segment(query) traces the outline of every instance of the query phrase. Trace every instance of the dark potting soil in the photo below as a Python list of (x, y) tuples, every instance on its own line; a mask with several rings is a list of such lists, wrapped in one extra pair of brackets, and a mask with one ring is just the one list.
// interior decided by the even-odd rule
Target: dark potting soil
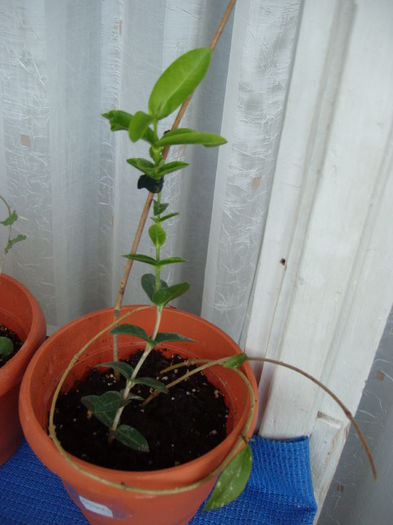
[[(147, 471), (172, 467), (187, 462), (204, 454), (219, 444), (226, 436), (226, 427), (228, 412), (223, 395), (200, 373), (194, 375), (170, 389), (168, 394), (160, 394), (143, 408), (140, 401), (132, 401), (124, 410), (120, 422), (136, 428), (148, 441), (150, 451), (146, 453), (133, 450), (114, 440), (108, 444), (108, 428), (94, 417), (87, 418), (87, 410), (81, 402), (81, 397), (91, 394), (99, 395), (108, 390), (122, 390), (125, 380), (121, 377), (117, 382), (111, 369), (104, 372), (100, 368), (94, 369), (68, 392), (59, 396), (55, 414), (56, 433), (64, 449), (83, 460), (96, 465), (120, 470)], [(139, 372), (138, 377), (152, 377), (160, 379), (163, 383), (168, 384), (185, 373), (187, 368), (176, 369), (159, 378), (159, 372), (168, 366), (184, 360), (177, 356), (167, 360), (159, 351), (152, 351)], [(132, 392), (145, 398), (149, 396), (151, 390), (143, 385), (136, 385)], [(138, 351), (126, 361), (134, 367), (142, 351)], [(188, 366), (189, 370), (196, 367)]]
[(0, 368), (14, 356), (24, 343), (15, 332), (0, 324), (0, 337), (8, 337), (12, 341), (14, 349), (12, 353), (8, 355), (0, 355)]

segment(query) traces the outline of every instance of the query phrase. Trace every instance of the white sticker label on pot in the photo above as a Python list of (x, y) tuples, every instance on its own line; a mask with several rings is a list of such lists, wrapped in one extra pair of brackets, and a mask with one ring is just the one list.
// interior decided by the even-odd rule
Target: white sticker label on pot
[(84, 496), (79, 496), (79, 498), (84, 507), (88, 510), (97, 514), (113, 518), (113, 514), (112, 510), (108, 507), (102, 504), (95, 502), (83, 497)]

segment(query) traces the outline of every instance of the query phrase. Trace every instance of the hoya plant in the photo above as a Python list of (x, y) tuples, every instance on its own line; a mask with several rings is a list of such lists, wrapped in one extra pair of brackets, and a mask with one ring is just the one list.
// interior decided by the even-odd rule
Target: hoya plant
[[(148, 144), (149, 158), (130, 158), (126, 161), (139, 172), (137, 187), (146, 189), (154, 195), (152, 221), (148, 231), (153, 247), (152, 253), (132, 253), (124, 256), (130, 259), (145, 264), (150, 270), (141, 277), (141, 285), (148, 299), (155, 306), (155, 319), (153, 331), (148, 334), (142, 327), (132, 324), (120, 324), (112, 330), (112, 335), (131, 335), (144, 342), (144, 350), (135, 367), (118, 359), (116, 345), (114, 351), (113, 361), (97, 365), (112, 368), (117, 376), (124, 376), (125, 386), (121, 391), (109, 390), (100, 395), (87, 395), (81, 399), (88, 411), (89, 417), (94, 416), (108, 428), (108, 441), (116, 440), (129, 447), (142, 452), (149, 452), (149, 443), (137, 429), (122, 423), (122, 412), (130, 402), (138, 400), (145, 405), (159, 394), (166, 394), (174, 384), (185, 380), (191, 375), (216, 364), (236, 368), (244, 362), (245, 356), (241, 355), (212, 362), (193, 360), (200, 366), (178, 378), (173, 384), (167, 385), (153, 377), (139, 377), (139, 371), (153, 349), (159, 344), (172, 341), (192, 341), (184, 335), (159, 331), (164, 308), (172, 301), (185, 293), (189, 288), (189, 282), (167, 283), (162, 278), (162, 270), (167, 266), (186, 262), (180, 256), (162, 257), (162, 250), (167, 238), (165, 222), (180, 214), (170, 209), (169, 203), (162, 201), (162, 191), (166, 176), (186, 167), (187, 163), (180, 161), (166, 162), (167, 147), (175, 145), (198, 144), (207, 147), (216, 147), (226, 143), (226, 139), (217, 134), (198, 131), (188, 128), (180, 128), (165, 132), (160, 136), (158, 132), (158, 123), (176, 110), (193, 92), (207, 72), (211, 57), (211, 49), (201, 48), (187, 52), (170, 65), (158, 79), (150, 94), (147, 111), (137, 111), (134, 115), (121, 110), (113, 110), (102, 115), (109, 120), (112, 131), (125, 130), (132, 142), (143, 141)], [(241, 474), (238, 484), (232, 484), (233, 470), (224, 473), (208, 508), (214, 508), (234, 499), (245, 486), (251, 467), (251, 450), (248, 444), (234, 460), (233, 468)], [(137, 385), (149, 386), (152, 393), (146, 400), (133, 393)], [(223, 495), (223, 488), (231, 486), (231, 490), (225, 490)], [(180, 368), (183, 364), (174, 365)]]
[(187, 163), (179, 161), (165, 162), (164, 151), (167, 146), (182, 144), (200, 144), (207, 147), (215, 147), (227, 142), (220, 135), (181, 128), (158, 135), (158, 123), (176, 110), (195, 89), (207, 72), (211, 55), (209, 47), (193, 50), (183, 55), (167, 68), (153, 87), (148, 103), (148, 112), (138, 111), (133, 115), (121, 110), (113, 110), (103, 115), (110, 121), (112, 131), (126, 130), (132, 142), (143, 140), (149, 144), (149, 158), (130, 158), (126, 161), (140, 172), (137, 188), (145, 188), (154, 194), (152, 222), (148, 232), (153, 245), (153, 255), (136, 253), (124, 256), (150, 266), (151, 272), (142, 275), (141, 284), (148, 298), (155, 306), (155, 323), (153, 333), (148, 334), (139, 326), (128, 324), (119, 326), (113, 330), (114, 335), (123, 334), (133, 335), (145, 342), (144, 351), (135, 368), (123, 362), (119, 362), (115, 354), (113, 362), (102, 364), (108, 367), (112, 367), (116, 373), (124, 376), (126, 384), (122, 392), (109, 391), (99, 396), (91, 395), (81, 399), (88, 410), (110, 429), (110, 439), (116, 439), (125, 445), (143, 451), (148, 451), (148, 443), (136, 429), (121, 423), (121, 415), (126, 405), (134, 399), (133, 388), (139, 384), (146, 385), (159, 392), (166, 393), (167, 389), (163, 383), (153, 378), (139, 377), (138, 373), (154, 347), (160, 343), (172, 341), (190, 341), (181, 334), (160, 332), (160, 323), (163, 310), (168, 303), (185, 293), (189, 287), (188, 281), (169, 285), (161, 277), (162, 269), (169, 265), (181, 263), (185, 261), (182, 257), (161, 258), (161, 250), (166, 241), (166, 234), (164, 223), (179, 214), (168, 210), (169, 204), (162, 202), (161, 193), (166, 175), (187, 167)]
[[(16, 243), (26, 239), (26, 235), (19, 234), (13, 237), (12, 226), (17, 220), (18, 216), (15, 210), (12, 210), (9, 204), (4, 197), (0, 195), (0, 200), (4, 205), (7, 211), (6, 219), (0, 220), (0, 225), (7, 229), (6, 240), (4, 245), (1, 249), (0, 256), (0, 276), (1, 276), (5, 259), (8, 253)], [(11, 339), (4, 336), (0, 336), (0, 355), (4, 356), (8, 356), (12, 354), (14, 350), (14, 347)]]

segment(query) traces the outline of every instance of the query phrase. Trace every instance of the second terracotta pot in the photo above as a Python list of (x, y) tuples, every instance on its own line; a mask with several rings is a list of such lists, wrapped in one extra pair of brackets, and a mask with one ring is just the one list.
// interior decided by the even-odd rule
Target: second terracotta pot
[[(215, 478), (194, 489), (179, 494), (163, 495), (149, 495), (127, 491), (106, 485), (93, 477), (97, 476), (116, 483), (151, 489), (170, 489), (192, 484), (204, 478), (218, 467), (234, 446), (246, 422), (250, 406), (249, 392), (244, 382), (233, 371), (216, 366), (205, 373), (211, 382), (222, 391), (230, 411), (228, 422), (228, 434), (225, 440), (202, 457), (176, 467), (148, 472), (125, 472), (95, 466), (73, 457), (73, 461), (90, 474), (78, 471), (60, 454), (47, 434), (48, 412), (55, 387), (72, 356), (93, 336), (113, 321), (113, 309), (106, 309), (85, 316), (67, 325), (48, 339), (39, 350), (28, 367), (21, 387), (20, 404), (20, 414), (23, 428), (28, 442), (41, 461), (51, 470), (61, 477), (68, 492), (90, 523), (100, 525), (108, 524), (157, 525), (184, 525), (191, 519), (214, 485)], [(194, 315), (174, 309), (165, 309), (160, 330), (164, 332), (177, 332), (194, 339), (196, 343), (166, 343), (165, 347), (172, 353), (203, 358), (214, 359), (241, 352), (240, 348), (224, 333), (213, 325)], [(81, 377), (95, 364), (111, 359), (111, 334), (105, 334), (85, 354), (69, 376), (66, 387), (70, 387), (76, 379)], [(154, 312), (150, 309), (135, 313), (127, 322), (140, 326), (150, 333), (154, 323)], [(120, 358), (126, 358), (131, 351), (141, 347), (141, 343), (130, 337), (120, 336), (119, 341)], [(249, 365), (245, 363), (242, 367), (252, 385), (256, 401), (257, 389), (255, 380)], [(136, 307), (124, 307), (123, 313)], [(255, 424), (256, 415), (250, 430), (251, 434)]]
[(25, 369), (35, 351), (45, 338), (46, 332), (45, 320), (40, 306), (34, 297), (21, 283), (9, 276), (0, 274), (0, 323), (15, 332), (24, 343), (15, 356), (0, 368), (0, 465), (7, 461), (19, 446), (23, 436), (18, 416), (18, 399), (20, 383)]

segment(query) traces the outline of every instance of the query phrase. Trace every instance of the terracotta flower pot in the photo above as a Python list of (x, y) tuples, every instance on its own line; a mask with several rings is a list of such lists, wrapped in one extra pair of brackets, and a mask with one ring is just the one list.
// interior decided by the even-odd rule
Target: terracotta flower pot
[[(28, 367), (22, 384), (20, 398), (20, 415), (24, 432), (30, 445), (38, 457), (48, 468), (61, 477), (68, 492), (88, 520), (93, 524), (180, 525), (187, 523), (195, 513), (214, 485), (215, 479), (210, 480), (197, 488), (180, 494), (162, 495), (149, 495), (127, 491), (106, 485), (95, 479), (90, 478), (70, 465), (58, 451), (47, 433), (48, 414), (55, 387), (70, 359), (91, 337), (110, 324), (113, 319), (112, 309), (106, 309), (87, 315), (72, 322), (53, 335), (43, 344)], [(239, 376), (232, 371), (218, 366), (209, 370), (206, 374), (211, 382), (223, 392), (230, 411), (228, 422), (228, 434), (225, 440), (202, 457), (176, 467), (148, 472), (126, 472), (99, 467), (72, 457), (76, 464), (90, 473), (110, 481), (148, 489), (167, 489), (189, 485), (202, 479), (219, 466), (235, 444), (245, 424), (250, 404), (248, 389)], [(165, 309), (160, 330), (164, 332), (177, 332), (194, 339), (195, 343), (164, 343), (169, 352), (212, 359), (241, 352), (237, 345), (222, 331), (199, 317), (174, 309)], [(92, 365), (111, 359), (112, 335), (106, 334), (87, 350), (68, 378), (64, 388), (70, 387), (76, 379), (82, 377)], [(125, 321), (142, 326), (148, 333), (153, 327), (152, 309), (138, 312)], [(130, 343), (135, 351), (142, 344), (131, 337), (119, 336), (119, 358), (126, 358), (130, 352)], [(255, 399), (257, 392), (255, 380), (249, 365), (245, 364), (242, 369), (247, 375), (253, 387)], [(136, 307), (124, 307), (123, 313)], [(254, 419), (250, 433), (256, 424)]]
[(7, 461), (18, 447), (23, 436), (18, 417), (18, 398), (20, 382), (26, 367), (35, 351), (45, 338), (46, 332), (45, 320), (40, 306), (34, 297), (21, 283), (10, 277), (3, 274), (0, 277), (0, 323), (17, 333), (20, 338), (24, 343), (15, 356), (0, 368), (0, 465)]

